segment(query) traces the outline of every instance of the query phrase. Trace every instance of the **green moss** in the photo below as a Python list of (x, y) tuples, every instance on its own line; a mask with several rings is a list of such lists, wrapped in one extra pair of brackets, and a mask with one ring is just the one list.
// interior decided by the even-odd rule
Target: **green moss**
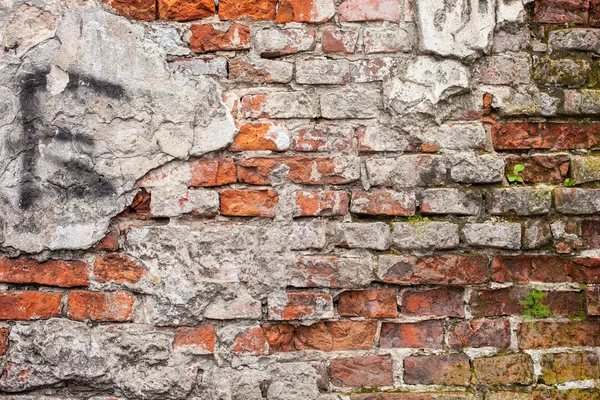
[(535, 288), (528, 292), (524, 300), (519, 302), (523, 307), (523, 316), (527, 319), (541, 319), (550, 317), (552, 314), (550, 310), (548, 305), (542, 303), (543, 300), (548, 294)]

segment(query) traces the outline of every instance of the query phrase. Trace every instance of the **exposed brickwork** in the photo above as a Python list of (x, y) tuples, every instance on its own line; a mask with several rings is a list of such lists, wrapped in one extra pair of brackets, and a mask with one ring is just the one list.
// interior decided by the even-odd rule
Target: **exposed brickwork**
[(0, 392), (11, 398), (101, 399), (444, 400), (598, 400), (600, 395), (600, 155), (600, 0), (130, 0), (22, 2), (2, 1), (0, 101)]

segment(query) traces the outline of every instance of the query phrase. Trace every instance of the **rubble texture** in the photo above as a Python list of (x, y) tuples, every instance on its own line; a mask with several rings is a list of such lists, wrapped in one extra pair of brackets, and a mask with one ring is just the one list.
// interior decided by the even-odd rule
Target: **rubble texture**
[(0, 400), (127, 399), (253, 400), (600, 399), (600, 1), (593, 0), (0, 0)]

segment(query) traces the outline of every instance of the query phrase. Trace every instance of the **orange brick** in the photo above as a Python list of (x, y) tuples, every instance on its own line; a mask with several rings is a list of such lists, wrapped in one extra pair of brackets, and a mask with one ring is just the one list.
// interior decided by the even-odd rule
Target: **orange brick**
[(246, 190), (224, 190), (220, 195), (221, 214), (229, 216), (248, 217), (259, 217), (274, 218), (277, 204), (279, 200), (277, 193), (272, 190), (258, 190), (254, 191)]
[(12, 292), (4, 292), (0, 293), (0, 320), (28, 320), (45, 319), (60, 316), (60, 306), (62, 295), (58, 293), (48, 293), (29, 291), (16, 291)]
[(213, 353), (215, 345), (215, 327), (212, 325), (205, 325), (198, 327), (182, 327), (177, 329), (174, 340), (173, 345), (174, 348), (192, 348), (203, 353)]
[(121, 254), (109, 254), (105, 256), (97, 258), (94, 263), (94, 275), (97, 281), (101, 283), (114, 282), (118, 284), (131, 283), (136, 283), (145, 276), (147, 272), (146, 268), (140, 265), (131, 259), (127, 255)]
[(289, 352), (294, 350), (294, 335), (295, 329), (293, 325), (274, 324), (276, 325), (266, 325), (262, 327), (264, 334), (269, 346), (269, 353), (282, 352)]
[(348, 213), (348, 208), (349, 198), (347, 193), (342, 191), (304, 191), (295, 193), (296, 199), (296, 205), (294, 211), (294, 216), (298, 217), (315, 216), (342, 216)]
[(265, 355), (269, 353), (269, 345), (263, 330), (261, 327), (253, 327), (236, 335), (232, 352), (238, 354), (242, 354)]
[(115, 9), (116, 13), (128, 18), (140, 20), (151, 21), (156, 18), (156, 0), (104, 0), (105, 3)]
[(89, 269), (87, 263), (83, 261), (65, 261), (51, 260), (41, 263), (32, 259), (20, 258), (16, 259), (4, 258), (0, 258), (0, 282), (8, 283), (31, 284), (35, 284), (64, 287), (89, 286)]
[(249, 18), (247, 19), (264, 20), (273, 20), (276, 16), (276, 10), (277, 0), (219, 0), (219, 18), (222, 20), (235, 20)]
[(326, 22), (334, 16), (335, 12), (334, 0), (280, 0), (276, 19), (278, 23), (299, 22)]
[(229, 150), (234, 152), (245, 151), (257, 151), (261, 150), (280, 151), (285, 151), (289, 149), (290, 145), (290, 140), (288, 131), (286, 127), (282, 125), (273, 123), (254, 123), (242, 125), (239, 132)]
[(180, 21), (188, 21), (201, 19), (210, 17), (215, 15), (215, 5), (214, 0), (158, 0), (158, 10), (160, 19)]
[(8, 349), (8, 343), (9, 329), (7, 328), (3, 328), (1, 329), (0, 330), (0, 357), (4, 356), (6, 353)]
[(229, 26), (210, 24), (195, 24), (191, 26), (190, 50), (196, 53), (204, 53), (218, 51), (245, 50), (250, 48), (250, 28), (246, 26), (238, 24), (233, 24)]
[(372, 289), (374, 290), (354, 291), (349, 291), (341, 293), (339, 297), (338, 309), (340, 316), (353, 317), (384, 318), (395, 318), (398, 316), (397, 303), (397, 294), (395, 289)]
[(102, 292), (70, 291), (68, 302), (68, 318), (75, 320), (110, 321), (126, 321), (131, 320), (135, 298), (131, 293), (124, 292), (106, 293)]
[(377, 321), (353, 321), (346, 320), (342, 321), (320, 322), (307, 326), (302, 324), (296, 328), (295, 341), (296, 350), (312, 349), (326, 351), (361, 350), (368, 350), (374, 348), (374, 341), (377, 330)]

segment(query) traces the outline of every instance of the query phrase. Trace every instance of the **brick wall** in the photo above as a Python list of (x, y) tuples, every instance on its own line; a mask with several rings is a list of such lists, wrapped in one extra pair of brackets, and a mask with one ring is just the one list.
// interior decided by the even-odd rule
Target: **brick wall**
[[(427, 399), (600, 399), (600, 154), (600, 2), (593, 0), (501, 0), (441, 2), (424, 0), (219, 0), (105, 0), (102, 12), (114, 12), (161, 36), (170, 70), (215, 79), (239, 132), (227, 147), (196, 157), (177, 157), (140, 178), (133, 203), (112, 220), (106, 237), (89, 249), (46, 251), (31, 254), (4, 247), (0, 264), (0, 390), (7, 398), (238, 399), (400, 400)], [(176, 127), (167, 139), (174, 144), (182, 140)]]

